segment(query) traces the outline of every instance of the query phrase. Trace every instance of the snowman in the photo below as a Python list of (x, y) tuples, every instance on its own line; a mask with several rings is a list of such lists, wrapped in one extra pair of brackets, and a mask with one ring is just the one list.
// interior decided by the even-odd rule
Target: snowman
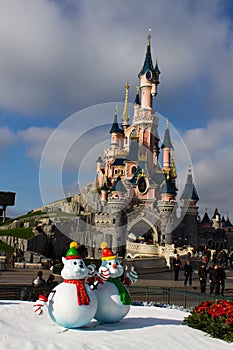
[(95, 292), (97, 299), (97, 310), (94, 318), (101, 322), (107, 323), (111, 323), (119, 321), (125, 317), (130, 310), (131, 300), (130, 295), (125, 285), (128, 286), (137, 281), (138, 277), (136, 271), (131, 271), (128, 273), (126, 273), (126, 277), (122, 284), (121, 278), (124, 272), (124, 269), (120, 262), (112, 251), (108, 246), (107, 242), (102, 242), (101, 246), (102, 250), (102, 264), (100, 270), (107, 268), (110, 272), (110, 276), (107, 281), (103, 284), (99, 284)]
[[(47, 303), (48, 309), (48, 313), (52, 321), (66, 328), (77, 328), (86, 325), (95, 315), (97, 308), (97, 300), (95, 295), (88, 285), (85, 280), (88, 274), (88, 270), (82, 258), (77, 251), (78, 245), (76, 242), (72, 242), (69, 249), (66, 254), (66, 258), (62, 257), (62, 261), (64, 266), (61, 272), (61, 275), (64, 280), (50, 292), (48, 298), (41, 294), (33, 307), (35, 313), (39, 315), (43, 313), (42, 307)], [(104, 283), (107, 279), (109, 274), (106, 268), (99, 275), (99, 277)]]

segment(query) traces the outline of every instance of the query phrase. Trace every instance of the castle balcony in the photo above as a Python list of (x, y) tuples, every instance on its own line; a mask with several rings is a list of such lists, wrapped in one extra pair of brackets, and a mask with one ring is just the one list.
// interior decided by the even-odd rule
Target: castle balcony
[(131, 258), (144, 257), (153, 257), (158, 256), (160, 252), (160, 248), (158, 244), (156, 244), (136, 243), (127, 241), (126, 244), (126, 256)]

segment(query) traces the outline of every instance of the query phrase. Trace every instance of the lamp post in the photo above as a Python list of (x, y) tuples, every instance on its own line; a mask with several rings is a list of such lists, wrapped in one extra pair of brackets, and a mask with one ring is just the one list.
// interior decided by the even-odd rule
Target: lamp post
[(95, 249), (96, 245), (93, 241), (92, 248), (92, 256), (94, 259), (95, 255)]

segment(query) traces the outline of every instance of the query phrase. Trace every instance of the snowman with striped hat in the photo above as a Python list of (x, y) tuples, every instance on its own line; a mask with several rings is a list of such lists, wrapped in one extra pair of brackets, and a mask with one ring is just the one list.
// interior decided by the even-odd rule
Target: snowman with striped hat
[[(69, 249), (66, 254), (66, 257), (62, 257), (62, 261), (64, 265), (61, 274), (63, 282), (58, 285), (49, 293), (48, 297), (46, 296), (40, 295), (33, 307), (35, 313), (39, 315), (43, 314), (43, 307), (45, 303), (48, 308), (48, 313), (52, 321), (66, 328), (77, 328), (86, 325), (95, 315), (97, 308), (97, 301), (95, 293), (90, 288), (86, 281), (88, 274), (88, 269), (78, 251), (78, 245), (76, 242), (72, 242)], [(108, 273), (106, 273), (106, 269), (102, 269), (99, 275), (101, 280), (102, 272), (104, 273), (104, 281), (106, 281)]]
[(102, 263), (100, 269), (107, 268), (110, 272), (110, 276), (105, 284), (99, 285), (95, 292), (97, 299), (97, 310), (94, 318), (100, 322), (109, 323), (118, 322), (126, 316), (130, 309), (131, 302), (131, 298), (129, 292), (126, 287), (137, 281), (138, 277), (137, 273), (134, 271), (127, 272), (125, 279), (121, 281), (124, 269), (117, 257), (113, 252), (108, 246), (107, 242), (102, 242), (101, 246), (102, 252)]

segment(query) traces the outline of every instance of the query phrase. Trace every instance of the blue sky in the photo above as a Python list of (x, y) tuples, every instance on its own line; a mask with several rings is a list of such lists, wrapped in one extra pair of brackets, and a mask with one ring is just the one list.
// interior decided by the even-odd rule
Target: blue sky
[[(119, 102), (119, 115), (124, 97), (124, 86), (126, 81), (130, 83), (129, 99), (133, 103), (138, 82), (137, 75), (143, 64), (146, 47), (148, 28), (152, 29), (152, 53), (154, 61), (158, 56), (161, 81), (154, 107), (162, 116), (167, 117), (187, 148), (190, 156), (196, 185), (200, 198), (199, 205), (201, 214), (207, 208), (211, 216), (216, 206), (224, 216), (228, 212), (233, 222), (233, 188), (232, 184), (233, 162), (233, 8), (232, 0), (158, 0), (154, 1), (144, 0), (113, 1), (75, 0), (2, 0), (0, 4), (0, 123), (1, 191), (16, 191), (16, 205), (8, 209), (7, 214), (16, 216), (41, 206), (43, 202), (59, 199), (63, 194), (76, 193), (78, 187), (95, 178), (95, 162), (102, 148), (109, 141), (108, 127), (113, 121), (115, 104)], [(188, 155), (178, 169), (185, 179), (189, 160)], [(48, 146), (55, 142), (53, 153)], [(83, 170), (81, 178), (79, 172), (81, 164)], [(182, 153), (177, 155), (178, 160), (182, 158)], [(52, 138), (58, 134), (56, 142)]]

